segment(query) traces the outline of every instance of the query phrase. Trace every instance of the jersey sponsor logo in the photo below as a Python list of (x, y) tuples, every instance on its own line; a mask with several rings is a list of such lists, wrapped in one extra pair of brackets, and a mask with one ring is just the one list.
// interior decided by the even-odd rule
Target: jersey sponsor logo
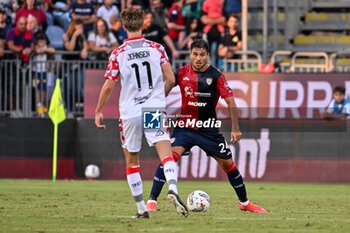
[(185, 81), (189, 81), (190, 80), (189, 77), (184, 77), (183, 80)]
[(212, 94), (210, 93), (199, 92), (195, 92), (194, 94), (195, 96), (204, 97), (211, 97)]
[(139, 51), (141, 52), (137, 52), (128, 54), (128, 59), (126, 60), (130, 61), (131, 60), (143, 58), (150, 57), (150, 52), (148, 51)]
[(186, 86), (184, 89), (185, 96), (187, 97), (194, 98), (194, 92), (192, 88), (193, 87)]
[(206, 78), (206, 83), (209, 85), (211, 85), (213, 80), (212, 78)]
[(206, 103), (200, 102), (196, 102), (190, 101), (188, 103), (189, 106), (193, 106), (204, 107), (208, 104)]
[(137, 106), (137, 104), (141, 104), (148, 100), (149, 99), (151, 95), (151, 91), (149, 94), (145, 96), (139, 97), (134, 98), (134, 101)]

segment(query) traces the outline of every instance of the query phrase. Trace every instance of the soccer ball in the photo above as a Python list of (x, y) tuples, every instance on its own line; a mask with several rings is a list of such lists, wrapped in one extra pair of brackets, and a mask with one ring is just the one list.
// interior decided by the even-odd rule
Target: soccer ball
[(209, 195), (205, 192), (200, 190), (197, 190), (190, 193), (187, 198), (187, 205), (189, 209), (190, 210), (194, 212), (207, 212), (210, 206), (210, 199)]
[(100, 171), (99, 167), (93, 164), (91, 164), (87, 166), (85, 170), (85, 174), (86, 178), (92, 178), (94, 179), (99, 177), (100, 175)]

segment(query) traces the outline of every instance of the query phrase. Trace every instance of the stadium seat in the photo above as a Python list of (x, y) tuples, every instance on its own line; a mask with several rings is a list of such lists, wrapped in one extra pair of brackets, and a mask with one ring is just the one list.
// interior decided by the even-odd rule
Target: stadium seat
[(63, 38), (62, 38), (64, 33), (65, 33), (63, 29), (57, 26), (49, 26), (46, 31), (46, 35), (47, 35), (50, 41), (51, 46), (57, 49), (62, 49), (63, 47)]

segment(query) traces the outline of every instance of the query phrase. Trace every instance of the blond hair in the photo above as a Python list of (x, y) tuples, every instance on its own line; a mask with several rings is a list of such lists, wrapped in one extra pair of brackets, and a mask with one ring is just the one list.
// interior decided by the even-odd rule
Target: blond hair
[(123, 24), (127, 31), (132, 32), (140, 31), (143, 25), (144, 11), (140, 9), (131, 8), (127, 8), (123, 10), (121, 14)]

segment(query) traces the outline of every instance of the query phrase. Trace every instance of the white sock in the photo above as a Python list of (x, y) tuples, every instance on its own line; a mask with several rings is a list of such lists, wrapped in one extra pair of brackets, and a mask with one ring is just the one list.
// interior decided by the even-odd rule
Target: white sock
[(131, 193), (135, 200), (138, 211), (138, 213), (142, 214), (143, 213), (147, 210), (144, 200), (143, 195), (143, 191), (142, 180), (140, 174), (140, 166), (134, 166), (132, 167), (127, 167), (126, 169), (127, 179)]
[(168, 157), (164, 159), (163, 158), (162, 162), (164, 170), (164, 174), (170, 190), (175, 191), (173, 192), (178, 193), (177, 184), (178, 176), (177, 165), (176, 163), (172, 157)]
[(247, 202), (240, 202), (240, 204), (244, 205), (242, 206), (247, 206), (249, 204), (249, 200), (245, 201)]

